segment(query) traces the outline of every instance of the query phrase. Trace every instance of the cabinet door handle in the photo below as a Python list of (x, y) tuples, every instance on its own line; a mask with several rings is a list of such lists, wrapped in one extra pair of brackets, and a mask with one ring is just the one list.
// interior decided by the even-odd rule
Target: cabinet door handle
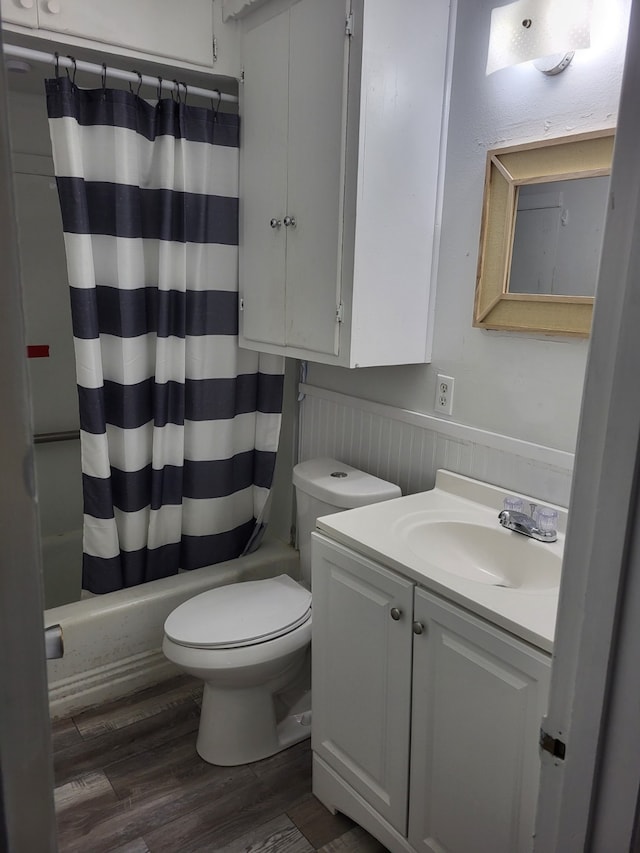
[(295, 217), (287, 216), (285, 216), (283, 221), (285, 226), (286, 227), (290, 227), (295, 228), (296, 226), (296, 221)]
[(395, 621), (399, 621), (402, 615), (402, 611), (398, 608), (396, 607), (392, 607), (390, 611), (390, 615), (393, 620)]
[(273, 218), (270, 220), (270, 224), (271, 228), (275, 229), (281, 227), (282, 223), (281, 219)]
[(419, 635), (423, 634), (425, 631), (425, 626), (421, 623), (417, 621), (413, 623), (412, 628), (414, 634)]

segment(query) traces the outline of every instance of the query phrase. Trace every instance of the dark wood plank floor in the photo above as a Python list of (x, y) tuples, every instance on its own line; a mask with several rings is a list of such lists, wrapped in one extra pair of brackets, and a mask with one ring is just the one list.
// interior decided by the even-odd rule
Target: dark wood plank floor
[(221, 853), (314, 853), (385, 853), (385, 848), (343, 815), (332, 816), (311, 794), (311, 757), (309, 740), (263, 761), (236, 768), (215, 767), (201, 760), (195, 750), (201, 691), (198, 683), (184, 676), (120, 700), (94, 708), (52, 724), (56, 781), (55, 797), (60, 853)]

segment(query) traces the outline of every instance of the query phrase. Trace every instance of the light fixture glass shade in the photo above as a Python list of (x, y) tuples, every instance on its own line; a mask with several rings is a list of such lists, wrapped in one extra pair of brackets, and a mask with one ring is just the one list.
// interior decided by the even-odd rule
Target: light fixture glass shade
[(517, 0), (507, 5), (494, 8), (491, 15), (491, 25), (486, 74), (490, 74), (502, 68), (546, 56), (590, 47), (592, 0)]

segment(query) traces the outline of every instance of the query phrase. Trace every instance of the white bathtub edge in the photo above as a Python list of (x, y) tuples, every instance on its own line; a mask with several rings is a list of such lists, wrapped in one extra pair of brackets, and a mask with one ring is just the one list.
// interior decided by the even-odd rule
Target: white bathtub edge
[(235, 560), (156, 581), (103, 596), (98, 596), (44, 611), (45, 625), (58, 624), (62, 626), (65, 649), (64, 658), (48, 662), (50, 710), (52, 719), (76, 713), (93, 705), (119, 698), (172, 677), (178, 670), (163, 657), (161, 650), (164, 622), (169, 613), (182, 602), (199, 593), (228, 583), (266, 578), (285, 573), (296, 579), (299, 575), (299, 553), (290, 546), (273, 539), (266, 540), (257, 552)]

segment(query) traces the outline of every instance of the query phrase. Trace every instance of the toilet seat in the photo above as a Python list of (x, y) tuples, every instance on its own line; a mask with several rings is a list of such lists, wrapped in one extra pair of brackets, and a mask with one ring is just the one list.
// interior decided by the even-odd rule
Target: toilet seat
[(231, 584), (204, 592), (178, 606), (167, 618), (164, 628), (166, 636), (173, 642), (182, 646), (205, 649), (226, 649), (244, 647), (267, 642), (292, 631), (310, 619), (311, 613), (311, 593), (286, 575), (265, 580)]

